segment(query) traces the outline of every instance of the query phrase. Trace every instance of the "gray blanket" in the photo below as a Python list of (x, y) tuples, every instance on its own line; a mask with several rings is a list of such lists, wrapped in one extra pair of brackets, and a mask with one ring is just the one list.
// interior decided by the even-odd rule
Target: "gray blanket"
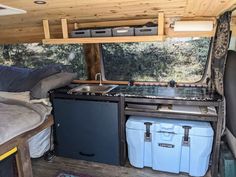
[(42, 104), (32, 104), (20, 101), (14, 100), (5, 99), (1, 97), (0, 98), (0, 145), (19, 135), (35, 128), (42, 124), (51, 111), (51, 107), (45, 106)]

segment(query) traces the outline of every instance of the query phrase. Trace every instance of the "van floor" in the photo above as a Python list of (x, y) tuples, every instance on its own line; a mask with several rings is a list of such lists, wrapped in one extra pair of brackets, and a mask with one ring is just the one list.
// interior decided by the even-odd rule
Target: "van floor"
[[(59, 172), (63, 171), (67, 171), (75, 173), (80, 173), (89, 175), (97, 177), (188, 177), (188, 175), (186, 174), (179, 174), (179, 175), (168, 173), (161, 173), (153, 170), (149, 168), (140, 169), (134, 168), (129, 165), (127, 165), (124, 167), (109, 165), (99, 163), (83, 161), (60, 157), (56, 157), (53, 161), (54, 162), (48, 162), (42, 159), (43, 158), (37, 159), (33, 159), (32, 161), (33, 171), (34, 177), (56, 177)], [(210, 173), (208, 171), (208, 174), (204, 177), (211, 177)]]

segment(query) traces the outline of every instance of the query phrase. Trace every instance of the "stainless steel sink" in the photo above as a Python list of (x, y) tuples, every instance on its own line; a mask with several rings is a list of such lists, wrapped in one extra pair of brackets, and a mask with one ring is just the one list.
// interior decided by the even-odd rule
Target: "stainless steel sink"
[(85, 85), (81, 85), (70, 90), (69, 91), (68, 93), (75, 93), (79, 92), (84, 93), (99, 93), (103, 94), (107, 93), (116, 87), (118, 86), (116, 85), (95, 85), (83, 84)]

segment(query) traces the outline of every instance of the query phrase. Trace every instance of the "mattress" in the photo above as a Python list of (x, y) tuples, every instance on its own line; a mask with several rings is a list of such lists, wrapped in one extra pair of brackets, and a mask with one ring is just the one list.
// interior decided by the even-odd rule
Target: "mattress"
[(8, 141), (17, 136), (33, 129), (37, 127), (43, 123), (48, 115), (50, 114), (51, 110), (51, 108), (42, 104), (32, 104), (20, 101), (3, 99), (4, 98), (0, 98), (0, 145), (3, 144)]

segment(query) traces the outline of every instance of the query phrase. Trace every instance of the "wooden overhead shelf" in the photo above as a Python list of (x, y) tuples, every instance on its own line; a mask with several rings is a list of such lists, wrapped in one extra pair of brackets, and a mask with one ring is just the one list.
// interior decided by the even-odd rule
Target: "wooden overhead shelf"
[(147, 42), (160, 41), (164, 40), (165, 36), (163, 34), (162, 36), (158, 35), (153, 35), (151, 36), (133, 36), (115, 37), (106, 37), (82, 38), (76, 38), (50, 39), (43, 39), (43, 43), (46, 44), (67, 44), (84, 43), (115, 43), (132, 42)]
[(158, 29), (157, 34), (159, 35), (141, 36), (130, 36), (110, 37), (99, 37), (79, 38), (69, 38), (68, 35), (68, 31), (67, 20), (65, 19), (61, 19), (62, 30), (63, 38), (57, 39), (58, 38), (51, 39), (50, 36), (49, 24), (48, 20), (43, 20), (43, 24), (45, 39), (42, 40), (43, 44), (67, 44), (86, 43), (115, 43), (134, 42), (147, 42), (162, 41), (165, 39), (164, 30), (164, 13), (159, 13), (158, 16)]

